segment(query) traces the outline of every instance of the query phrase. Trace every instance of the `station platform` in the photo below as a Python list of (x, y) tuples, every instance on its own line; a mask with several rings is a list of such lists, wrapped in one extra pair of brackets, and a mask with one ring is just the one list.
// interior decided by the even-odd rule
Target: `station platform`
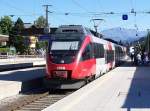
[(20, 93), (24, 93), (29, 90), (31, 89), (38, 88), (42, 87), (43, 79), (43, 78), (45, 75), (45, 68), (43, 67), (33, 67), (35, 68), (31, 67), (33, 68), (19, 69), (20, 70), (6, 71), (0, 72), (0, 100), (5, 98), (8, 97), (16, 95)]
[(23, 68), (32, 67), (41, 66), (45, 66), (46, 62), (44, 58), (12, 58), (10, 59), (0, 59), (0, 71), (5, 71), (15, 69)]
[(106, 74), (87, 85), (61, 100), (43, 110), (44, 111), (150, 111), (150, 67), (137, 67), (125, 65), (124, 66), (118, 67), (114, 69)]
[[(42, 86), (42, 79), (45, 75), (45, 70), (43, 66), (45, 66), (46, 62), (44, 58), (36, 57), (35, 58), (31, 57), (14, 57), (16, 58), (0, 59), (0, 99), (1, 99), (18, 94), (26, 91), (32, 88), (40, 87), (41, 84)], [(25, 68), (27, 69), (22, 69)]]

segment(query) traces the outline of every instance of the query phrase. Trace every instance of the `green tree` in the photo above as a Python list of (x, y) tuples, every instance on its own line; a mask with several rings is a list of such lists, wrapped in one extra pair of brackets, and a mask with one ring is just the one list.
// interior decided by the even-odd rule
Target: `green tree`
[(26, 52), (27, 46), (25, 46), (24, 42), (24, 38), (21, 36), (17, 35), (16, 38), (15, 45), (16, 49), (19, 54), (24, 54)]
[(145, 40), (145, 50), (148, 52), (150, 52), (150, 33), (149, 30)]
[(25, 29), (24, 28), (24, 24), (21, 18), (18, 18), (16, 22), (15, 21), (14, 26), (11, 31), (9, 37), (10, 35), (9, 40), (9, 44), (10, 46), (14, 46), (15, 47), (17, 52), (20, 54), (24, 54), (25, 50), (26, 52), (27, 46), (25, 46), (24, 41), (25, 40), (23, 36), (20, 36), (21, 30)]
[(47, 45), (48, 45), (47, 41), (40, 41), (36, 43), (36, 48), (39, 49), (46, 49)]
[(14, 27), (18, 34), (20, 34), (21, 30), (25, 29), (24, 28), (24, 24), (21, 18), (18, 18), (14, 25)]
[(1, 18), (0, 23), (0, 28), (1, 26), (0, 30), (1, 28), (1, 33), (6, 35), (10, 34), (9, 33), (12, 29), (12, 25), (13, 23), (10, 17), (9, 16), (5, 16)]
[(38, 18), (35, 22), (35, 26), (38, 28), (44, 28), (46, 23), (46, 19), (42, 16), (38, 17)]
[(2, 30), (0, 25), (0, 34), (2, 34)]

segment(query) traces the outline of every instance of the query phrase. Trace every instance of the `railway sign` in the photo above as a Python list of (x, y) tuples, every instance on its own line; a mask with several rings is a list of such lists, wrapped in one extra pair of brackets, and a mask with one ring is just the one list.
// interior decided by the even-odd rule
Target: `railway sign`
[(124, 20), (128, 20), (128, 15), (124, 14), (123, 16), (122, 14), (122, 19)]

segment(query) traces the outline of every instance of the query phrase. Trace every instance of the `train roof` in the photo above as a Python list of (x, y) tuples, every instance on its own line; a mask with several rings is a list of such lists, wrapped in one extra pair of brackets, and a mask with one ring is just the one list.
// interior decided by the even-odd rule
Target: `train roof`
[(83, 26), (81, 25), (61, 25), (61, 27), (60, 25), (56, 31), (56, 33), (77, 33), (84, 34), (85, 32), (85, 30)]
[(56, 33), (66, 33), (64, 34), (69, 33), (75, 33), (86, 34), (84, 35), (88, 34), (93, 35), (96, 37), (102, 38), (103, 37), (102, 34), (96, 32), (88, 28), (81, 25), (61, 25), (61, 27), (60, 25), (56, 31)]
[(89, 34), (94, 36), (95, 37), (102, 39), (102, 40), (111, 42), (117, 45), (123, 46), (121, 45), (116, 41), (111, 39), (106, 38), (105, 39), (103, 35), (92, 30), (88, 28), (83, 26), (84, 25), (62, 25), (58, 27), (55, 33), (57, 34), (61, 33), (62, 34), (81, 34), (85, 35)]

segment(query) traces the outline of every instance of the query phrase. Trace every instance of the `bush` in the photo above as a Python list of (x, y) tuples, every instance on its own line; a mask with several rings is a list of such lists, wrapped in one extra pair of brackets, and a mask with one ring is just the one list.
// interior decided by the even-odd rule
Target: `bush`
[(8, 55), (6, 54), (12, 55), (16, 54), (16, 52), (15, 48), (9, 47), (11, 48), (5, 48), (7, 47), (3, 48), (5, 47), (0, 47), (0, 55)]
[(0, 48), (0, 53), (8, 53), (10, 51), (9, 48)]

